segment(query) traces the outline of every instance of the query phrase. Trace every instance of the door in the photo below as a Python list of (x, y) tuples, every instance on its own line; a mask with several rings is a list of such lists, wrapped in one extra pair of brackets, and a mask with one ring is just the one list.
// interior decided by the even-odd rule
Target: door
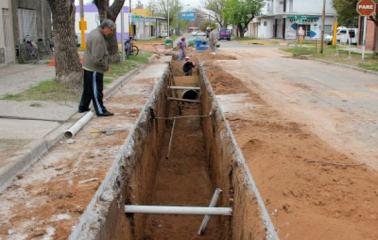
[(36, 10), (32, 10), (19, 8), (17, 10), (18, 19), (19, 31), (19, 41), (22, 42), (25, 37), (25, 36), (29, 35), (36, 43), (37, 39), (37, 26), (36, 22), (37, 18)]

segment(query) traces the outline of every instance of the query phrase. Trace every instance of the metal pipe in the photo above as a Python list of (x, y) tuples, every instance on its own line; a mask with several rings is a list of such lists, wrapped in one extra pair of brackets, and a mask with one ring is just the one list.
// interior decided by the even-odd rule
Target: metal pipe
[(94, 115), (94, 113), (90, 111), (77, 121), (75, 124), (65, 131), (64, 136), (67, 138), (71, 138), (75, 136), (80, 130), (83, 126), (91, 120)]
[(322, 17), (322, 23), (321, 34), (321, 38), (320, 53), (323, 54), (324, 50), (324, 40), (325, 28), (326, 6), (326, 0), (323, 0), (323, 4)]
[(160, 214), (183, 215), (228, 215), (228, 216), (232, 215), (232, 208), (222, 207), (214, 208), (216, 207), (203, 207), (181, 206), (163, 206), (143, 205), (125, 205), (125, 213), (133, 213), (156, 214)]
[(122, 4), (121, 17), (121, 61), (125, 61), (125, 54), (124, 37), (124, 7)]
[[(222, 191), (220, 188), (216, 188), (216, 189), (210, 202), (209, 207), (215, 207), (218, 201), (220, 195)], [(202, 235), (205, 231), (207, 227), (208, 223), (210, 219), (210, 215), (206, 215), (203, 220), (199, 229), (197, 233), (198, 235)]]
[(170, 137), (169, 143), (168, 150), (166, 158), (167, 159), (169, 158), (171, 150), (173, 139), (174, 131), (176, 123), (176, 118), (173, 119), (173, 124)]

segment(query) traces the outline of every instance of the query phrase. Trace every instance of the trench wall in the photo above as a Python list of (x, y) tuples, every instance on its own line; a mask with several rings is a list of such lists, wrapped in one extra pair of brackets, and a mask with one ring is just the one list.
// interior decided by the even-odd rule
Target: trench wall
[(167, 83), (171, 77), (169, 67), (167, 66), (164, 74), (155, 86), (152, 95), (149, 99), (140, 115), (136, 124), (124, 144), (114, 164), (99, 188), (91, 202), (82, 216), (79, 223), (71, 234), (69, 239), (104, 239), (102, 240), (112, 239), (116, 240), (143, 239), (143, 226), (145, 222), (145, 216), (141, 215), (125, 216), (124, 209), (125, 204), (148, 204), (154, 186), (154, 182), (160, 153), (159, 148), (162, 143), (167, 122), (154, 119), (155, 116), (166, 116), (168, 108), (166, 100)]
[(211, 113), (209, 118), (204, 118), (202, 124), (206, 145), (206, 151), (208, 155), (210, 176), (215, 187), (219, 187), (223, 190), (221, 200), (217, 206), (230, 206), (234, 209), (232, 218), (222, 217), (220, 221), (223, 226), (223, 233), (224, 239), (238, 239), (242, 240), (263, 239), (275, 239), (269, 237), (265, 230), (266, 226), (264, 224), (255, 195), (251, 188), (252, 183), (246, 165), (242, 156), (240, 150), (235, 141), (231, 131), (226, 121), (222, 111), (216, 99), (211, 86), (206, 76), (206, 71), (202, 65), (200, 69), (202, 114), (207, 115)]

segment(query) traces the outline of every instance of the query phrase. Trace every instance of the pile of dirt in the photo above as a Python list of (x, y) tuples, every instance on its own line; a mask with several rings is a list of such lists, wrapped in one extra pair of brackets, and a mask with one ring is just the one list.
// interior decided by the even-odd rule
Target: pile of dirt
[[(310, 132), (306, 125), (301, 125), (287, 118), (267, 104), (258, 96), (264, 94), (257, 88), (251, 87), (247, 89), (237, 78), (231, 77), (220, 68), (214, 67), (207, 67), (208, 77), (217, 95), (223, 94), (248, 93), (249, 97), (240, 103), (242, 110), (228, 112), (226, 116), (241, 148), (267, 206), (281, 239), (378, 239), (378, 231), (376, 227), (378, 223), (378, 174), (335, 150), (329, 145)], [(219, 87), (220, 76), (224, 76), (223, 81), (227, 82), (227, 92), (223, 87)], [(247, 103), (257, 107), (251, 109), (242, 109)]]

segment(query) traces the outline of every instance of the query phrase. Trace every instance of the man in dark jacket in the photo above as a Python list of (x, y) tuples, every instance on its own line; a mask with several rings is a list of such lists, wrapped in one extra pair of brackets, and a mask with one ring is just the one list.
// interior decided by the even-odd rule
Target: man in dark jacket
[(110, 36), (116, 31), (114, 21), (107, 19), (102, 21), (99, 27), (91, 31), (87, 38), (86, 45), (87, 47), (84, 56), (83, 62), (84, 76), (83, 91), (79, 107), (79, 112), (85, 112), (90, 110), (89, 105), (92, 99), (97, 116), (110, 116), (114, 115), (105, 108), (103, 104), (103, 78), (104, 72), (108, 71), (109, 67), (109, 56), (106, 44), (105, 37)]

